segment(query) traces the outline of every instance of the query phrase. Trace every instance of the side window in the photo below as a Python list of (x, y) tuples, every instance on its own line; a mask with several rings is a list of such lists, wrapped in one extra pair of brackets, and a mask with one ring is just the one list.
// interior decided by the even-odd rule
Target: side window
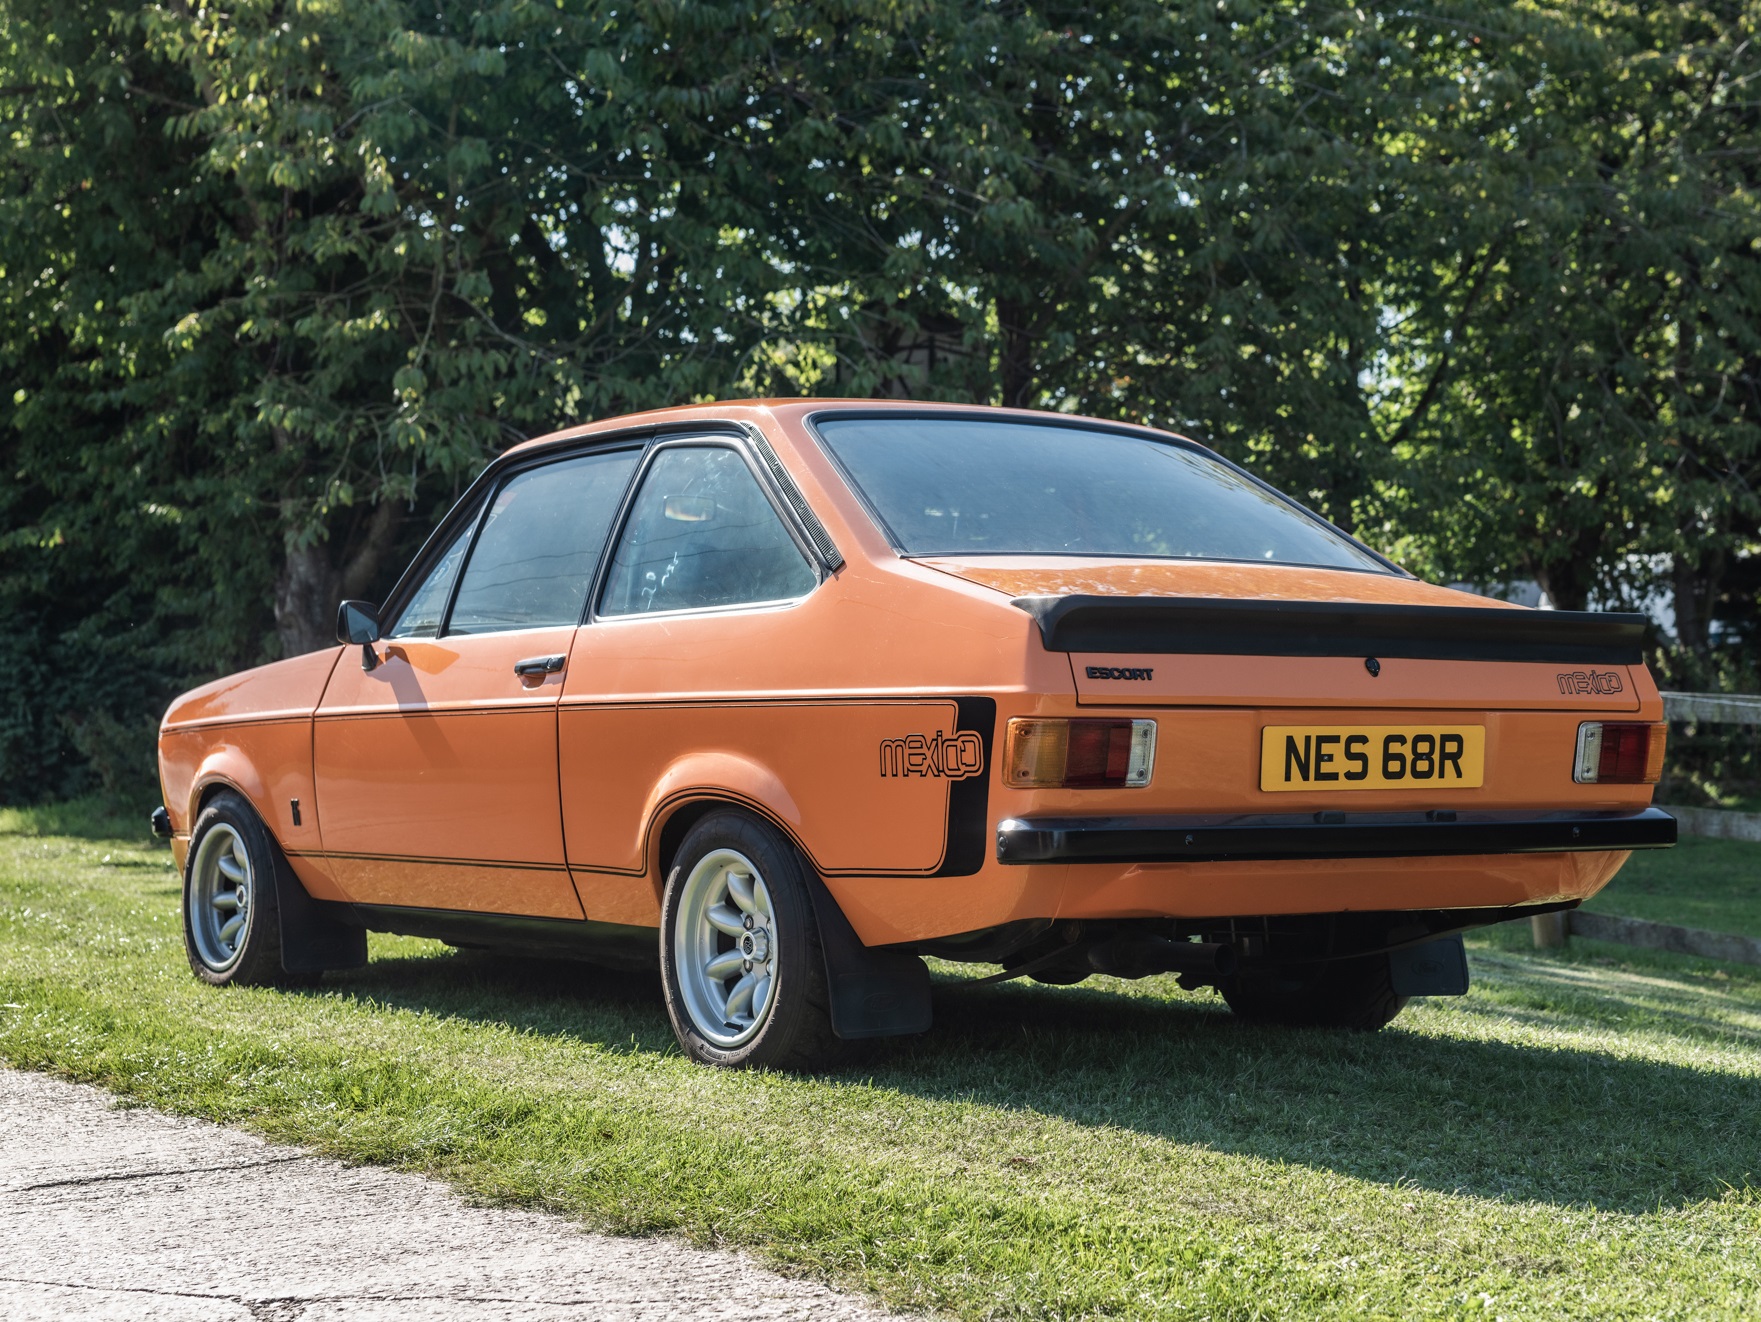
[(416, 591), (387, 635), (389, 639), (408, 638), (431, 638), (437, 634), (454, 579), (476, 522), (473, 517), (459, 532), (434, 568)]
[(465, 567), (447, 627), (448, 634), (464, 634), (578, 623), (614, 515), (642, 452), (638, 448), (580, 456), (516, 474), (497, 491)]
[(615, 553), (600, 611), (607, 616), (693, 609), (782, 600), (806, 594), (818, 579), (740, 455), (726, 446), (692, 446), (660, 450), (646, 474)]

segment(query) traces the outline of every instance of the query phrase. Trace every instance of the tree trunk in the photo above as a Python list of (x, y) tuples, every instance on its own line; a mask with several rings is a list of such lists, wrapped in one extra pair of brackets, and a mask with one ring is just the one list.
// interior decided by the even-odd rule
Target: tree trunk
[(332, 565), (326, 544), (317, 540), (300, 546), (291, 532), (287, 534), (285, 559), (276, 580), (274, 607), (276, 630), (283, 657), (302, 655), (334, 644), (335, 612), (339, 598), (337, 573)]
[(1715, 669), (1711, 662), (1711, 624), (1725, 558), (1719, 550), (1713, 550), (1696, 562), (1679, 553), (1672, 559), (1672, 590), (1678, 651), (1677, 664), (1682, 668), (1682, 681), (1697, 687), (1707, 684)]
[[(277, 634), (283, 657), (306, 654), (335, 644), (336, 609), (341, 599), (356, 597), (371, 590), (382, 578), (387, 556), (394, 544), (399, 518), (397, 505), (390, 501), (380, 501), (365, 520), (357, 519), (344, 536), (344, 565), (339, 569), (331, 553), (334, 541), (319, 540), (300, 545), (293, 532), (287, 533), (285, 559), (276, 580), (274, 610)], [(290, 502), (283, 502), (283, 526), (293, 527), (298, 512)]]
[(997, 304), (1000, 337), (999, 374), (1001, 389), (1000, 403), (1006, 407), (1025, 408), (1031, 406), (1034, 398), (1035, 374), (1034, 353), (1035, 341), (1028, 309), (1016, 300), (999, 298)]

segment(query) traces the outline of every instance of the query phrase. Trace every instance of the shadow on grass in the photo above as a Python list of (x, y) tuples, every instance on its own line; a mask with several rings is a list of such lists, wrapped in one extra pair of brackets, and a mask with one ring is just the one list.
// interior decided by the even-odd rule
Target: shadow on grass
[[(1391, 1029), (1376, 1035), (1250, 1027), (1236, 1022), (1214, 997), (1126, 995), (1104, 989), (1004, 985), (968, 990), (940, 982), (936, 992), (936, 1028), (922, 1038), (871, 1044), (829, 1081), (859, 1081), (936, 1103), (982, 1103), (1361, 1178), (1481, 1197), (1641, 1212), (1761, 1184), (1761, 1081), (1558, 1044), (1542, 1047)], [(655, 974), (616, 973), (577, 964), (459, 954), (383, 959), (329, 988), (381, 1004), (495, 1024), (637, 1053), (676, 1053)], [(1518, 1024), (1532, 1019), (1529, 1011), (1474, 997), (1455, 1013)]]

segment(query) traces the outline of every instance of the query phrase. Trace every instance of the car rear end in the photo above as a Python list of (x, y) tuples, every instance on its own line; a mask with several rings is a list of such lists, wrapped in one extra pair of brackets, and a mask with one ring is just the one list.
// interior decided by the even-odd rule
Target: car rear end
[(1042, 644), (1069, 657), (1074, 695), (1067, 714), (1012, 718), (1002, 740), (1008, 803), (998, 834), (998, 859), (1012, 864), (1071, 864), (1063, 916), (1096, 918), (1142, 914), (1201, 917), (1406, 910), (1489, 910), (1574, 903), (1599, 890), (1632, 849), (1671, 844), (1675, 825), (1649, 803), (1664, 749), (1660, 699), (1639, 659), (1642, 620), (1455, 605), (1085, 595), (1017, 599), (1038, 622)]
[(1632, 850), (1673, 844), (1675, 822), (1649, 804), (1664, 750), (1661, 700), (1642, 663), (1643, 617), (1529, 610), (1425, 584), (1235, 466), (1180, 437), (1077, 420), (924, 413), (818, 415), (813, 428), (900, 554), (925, 567), (995, 590), (1023, 613), (1023, 646), (1065, 659), (1069, 686), (1000, 696), (990, 810), (996, 833), (990, 868), (1022, 871), (1022, 895), (1057, 893), (1056, 911), (943, 943), (936, 953), (994, 961), (1048, 981), (1171, 970), (1223, 989), (1235, 1009), (1266, 1018), (1379, 1026), (1406, 995), (1465, 989), (1459, 932), (1474, 925), (1571, 906), (1603, 887)]

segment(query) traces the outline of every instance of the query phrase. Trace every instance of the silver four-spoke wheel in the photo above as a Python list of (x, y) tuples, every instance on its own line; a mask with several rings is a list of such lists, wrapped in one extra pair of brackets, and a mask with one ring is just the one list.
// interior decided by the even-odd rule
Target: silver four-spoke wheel
[(771, 896), (757, 867), (743, 853), (721, 847), (702, 856), (685, 879), (675, 918), (676, 969), (681, 994), (695, 1028), (708, 1040), (722, 1049), (740, 1046), (757, 1034), (771, 1008), (778, 964), (777, 926)]
[(255, 889), (253, 871), (245, 842), (236, 829), (225, 823), (216, 823), (203, 836), (191, 869), (189, 905), (190, 933), (202, 963), (216, 973), (223, 973), (239, 960), (247, 936)]

